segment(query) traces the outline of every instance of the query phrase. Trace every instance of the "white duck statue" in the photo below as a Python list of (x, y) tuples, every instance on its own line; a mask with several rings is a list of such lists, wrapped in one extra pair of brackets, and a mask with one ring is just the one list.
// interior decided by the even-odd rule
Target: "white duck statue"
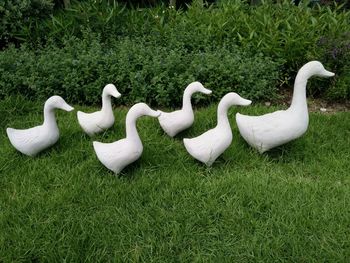
[(309, 120), (308, 110), (306, 96), (306, 88), (308, 79), (313, 76), (328, 77), (334, 76), (335, 74), (326, 70), (320, 62), (316, 61), (311, 61), (306, 64), (299, 70), (295, 80), (292, 102), (290, 106), (287, 110), (282, 110), (260, 116), (248, 116), (237, 113), (236, 116), (236, 120), (239, 131), (241, 135), (247, 142), (251, 146), (256, 149), (261, 153), (263, 153), (273, 148), (286, 143), (300, 137), (307, 131)]
[(99, 111), (91, 113), (85, 113), (78, 110), (77, 115), (78, 121), (82, 129), (90, 136), (92, 136), (105, 130), (113, 126), (115, 120), (112, 107), (111, 100), (111, 96), (116, 97), (114, 98), (119, 98), (121, 95), (113, 84), (109, 84), (104, 87), (102, 95), (102, 109)]
[(251, 104), (251, 101), (241, 97), (236, 93), (232, 92), (225, 95), (221, 100), (218, 106), (217, 115), (217, 124), (215, 128), (211, 129), (197, 137), (189, 139), (187, 138), (183, 139), (185, 147), (191, 156), (209, 166), (229, 147), (232, 141), (232, 132), (228, 118), (227, 114), (228, 110), (231, 106), (236, 105), (247, 106)]
[(207, 89), (199, 82), (193, 82), (187, 86), (184, 92), (182, 109), (170, 113), (162, 112), (160, 116), (158, 117), (160, 125), (165, 132), (170, 136), (173, 137), (180, 132), (190, 127), (193, 123), (194, 119), (194, 115), (191, 103), (191, 98), (193, 93), (200, 92), (206, 94), (211, 94), (212, 92), (211, 90)]
[(136, 122), (139, 117), (144, 116), (158, 117), (161, 112), (152, 110), (149, 106), (144, 103), (138, 103), (131, 107), (127, 114), (126, 119), (126, 138), (117, 141), (112, 143), (103, 143), (95, 141), (93, 142), (93, 146), (96, 154), (100, 162), (105, 166), (112, 171), (117, 174), (125, 167), (131, 163), (137, 160), (141, 155), (143, 151), (143, 147), (142, 142), (138, 134), (136, 126)]
[(67, 111), (72, 111), (74, 108), (67, 104), (62, 97), (58, 96), (52, 96), (45, 102), (44, 109), (44, 121), (42, 125), (27, 129), (22, 129), (20, 130), (11, 128), (7, 128), (7, 134), (10, 141), (13, 146), (19, 151), (24, 154), (32, 157), (36, 155), (43, 150), (53, 145), (58, 141), (59, 137), (59, 131), (56, 120), (55, 115), (55, 109), (61, 109)]

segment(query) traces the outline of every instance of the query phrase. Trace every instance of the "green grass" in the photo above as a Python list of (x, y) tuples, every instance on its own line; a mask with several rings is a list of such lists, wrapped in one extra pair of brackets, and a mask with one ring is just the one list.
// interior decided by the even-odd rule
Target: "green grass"
[[(212, 168), (207, 168), (189, 156), (182, 145), (182, 138), (196, 136), (215, 125), (216, 106), (197, 110), (194, 126), (173, 140), (163, 134), (156, 120), (148, 117), (138, 120), (138, 128), (144, 144), (143, 157), (117, 177), (100, 164), (93, 151), (91, 139), (81, 132), (74, 113), (58, 112), (57, 116), (61, 133), (60, 141), (53, 147), (32, 159), (14, 151), (5, 134), (5, 127), (27, 128), (42, 122), (41, 105), (17, 98), (0, 101), (0, 262), (19, 262), (23, 261), (46, 262), (64, 261), (75, 262), (81, 261), (98, 262), (114, 261), (149, 262), (287, 262), (350, 262), (350, 112), (331, 114), (311, 113), (309, 131), (300, 139), (262, 155), (248, 147), (238, 133), (234, 120), (235, 111), (251, 114), (261, 114), (276, 109), (257, 106), (231, 109), (230, 116), (234, 138), (231, 146), (214, 164)], [(126, 109), (115, 109), (116, 121), (115, 127), (95, 139), (106, 142), (124, 137), (124, 122)]]

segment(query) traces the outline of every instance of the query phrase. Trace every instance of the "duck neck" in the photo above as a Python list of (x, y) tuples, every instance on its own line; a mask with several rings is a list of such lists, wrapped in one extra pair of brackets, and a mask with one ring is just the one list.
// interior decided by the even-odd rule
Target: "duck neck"
[(112, 111), (111, 97), (110, 95), (104, 92), (103, 91), (102, 98), (102, 111), (105, 112), (112, 112), (113, 110)]
[(45, 103), (44, 110), (44, 121), (43, 125), (52, 128), (57, 128), (57, 123), (56, 121), (54, 108), (49, 105), (46, 105)]
[(126, 117), (126, 138), (135, 141), (142, 143), (141, 142), (136, 126), (136, 122), (138, 117), (141, 117), (134, 112), (130, 109)]
[(193, 113), (192, 105), (191, 103), (191, 99), (193, 92), (191, 89), (187, 88), (186, 88), (184, 92), (183, 99), (182, 111), (183, 110), (184, 110), (188, 112), (192, 112)]
[(292, 102), (290, 108), (291, 109), (296, 110), (307, 111), (307, 110), (306, 89), (308, 77), (301, 71), (299, 71), (297, 75), (295, 80), (294, 87)]
[(225, 100), (221, 100), (218, 106), (217, 115), (217, 126), (219, 126), (224, 127), (230, 129), (230, 125), (227, 114), (228, 114), (228, 109), (232, 106), (225, 102)]

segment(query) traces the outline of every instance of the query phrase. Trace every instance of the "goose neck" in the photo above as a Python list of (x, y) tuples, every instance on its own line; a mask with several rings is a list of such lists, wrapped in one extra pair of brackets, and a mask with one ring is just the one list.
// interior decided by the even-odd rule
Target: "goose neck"
[(134, 113), (129, 111), (126, 117), (126, 137), (133, 140), (140, 141), (140, 138), (137, 130), (136, 123), (137, 119), (139, 116)]
[(293, 96), (291, 106), (290, 108), (296, 110), (305, 110), (307, 111), (306, 89), (307, 83), (307, 77), (302, 73), (304, 72), (299, 72), (295, 80), (294, 88), (293, 92)]
[(230, 129), (230, 124), (228, 118), (228, 110), (230, 107), (229, 103), (228, 105), (224, 100), (221, 100), (218, 106), (217, 115), (217, 126), (229, 127)]
[(54, 108), (48, 105), (45, 105), (44, 110), (44, 126), (47, 126), (52, 128), (56, 128), (57, 127), (57, 123), (56, 121)]
[(106, 112), (110, 112), (112, 111), (111, 96), (105, 93), (103, 93), (102, 98), (102, 111)]
[(184, 92), (183, 98), (183, 102), (182, 109), (190, 112), (193, 112), (191, 101), (191, 99), (193, 92), (191, 89), (186, 89)]

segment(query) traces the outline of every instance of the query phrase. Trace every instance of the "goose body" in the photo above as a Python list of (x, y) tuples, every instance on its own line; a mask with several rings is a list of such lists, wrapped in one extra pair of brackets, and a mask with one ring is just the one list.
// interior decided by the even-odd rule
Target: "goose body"
[(144, 116), (158, 117), (161, 113), (159, 111), (155, 111), (149, 108), (146, 104), (142, 103), (138, 103), (131, 107), (127, 115), (126, 120), (126, 138), (117, 141), (112, 143), (103, 143), (95, 141), (93, 142), (93, 146), (98, 159), (105, 166), (112, 171), (117, 174), (124, 168), (131, 163), (137, 160), (141, 155), (143, 151), (143, 147), (142, 142), (138, 134), (136, 127), (136, 121), (139, 117)]
[(193, 93), (200, 92), (206, 94), (211, 94), (211, 90), (205, 88), (201, 83), (197, 82), (193, 82), (187, 86), (184, 92), (183, 99), (183, 104), (182, 108), (183, 109), (168, 113), (160, 111), (161, 115), (158, 118), (161, 127), (169, 136), (173, 137), (180, 132), (190, 127), (193, 123), (194, 119), (194, 115), (191, 103), (191, 98)]
[(319, 61), (311, 61), (303, 66), (298, 72), (295, 82), (292, 103), (290, 107), (286, 110), (282, 110), (260, 116), (248, 116), (237, 113), (236, 116), (236, 120), (239, 131), (241, 135), (249, 145), (256, 149), (261, 153), (300, 137), (308, 130), (309, 119), (306, 96), (306, 87), (308, 79), (313, 76), (329, 77), (334, 76), (334, 73), (327, 71)]
[(186, 149), (192, 157), (204, 163), (208, 166), (211, 166), (214, 161), (229, 147), (232, 141), (232, 132), (229, 121), (227, 115), (228, 109), (233, 105), (239, 105), (246, 106), (251, 104), (252, 101), (241, 98), (238, 94), (232, 92), (225, 95), (221, 100), (218, 106), (218, 121), (216, 127), (208, 131), (197, 137), (191, 139), (185, 138), (183, 141)]
[(67, 111), (71, 111), (74, 109), (69, 105), (59, 96), (51, 96), (46, 102), (44, 108), (44, 122), (42, 125), (27, 129), (19, 129), (7, 128), (7, 134), (10, 141), (13, 146), (19, 151), (24, 154), (32, 157), (36, 155), (43, 150), (55, 144), (59, 138), (59, 130), (56, 121), (54, 110), (58, 108)]
[(115, 120), (111, 103), (111, 96), (116, 97), (114, 98), (119, 98), (121, 95), (113, 84), (109, 84), (104, 87), (102, 95), (102, 109), (99, 111), (91, 113), (87, 113), (79, 111), (77, 113), (78, 122), (83, 130), (90, 136), (97, 134), (113, 126)]

